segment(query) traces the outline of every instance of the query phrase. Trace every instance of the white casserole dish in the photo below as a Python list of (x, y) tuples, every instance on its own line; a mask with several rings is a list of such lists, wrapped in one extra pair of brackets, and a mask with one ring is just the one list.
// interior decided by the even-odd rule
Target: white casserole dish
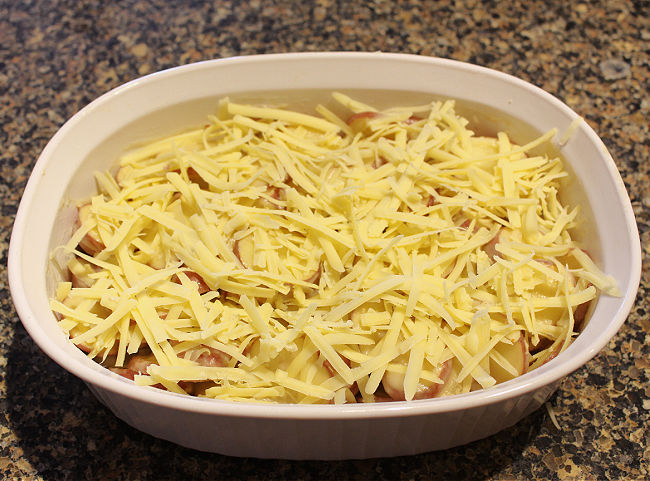
[(238, 100), (288, 103), (293, 107), (325, 98), (326, 91), (341, 90), (383, 107), (442, 97), (457, 99), (470, 119), (481, 117), (487, 130), (507, 130), (518, 143), (557, 126), (561, 138), (578, 115), (554, 97), (529, 83), (493, 70), (449, 60), (398, 54), (366, 53), (296, 53), (232, 58), (203, 62), (159, 72), (128, 83), (105, 94), (72, 117), (49, 142), (37, 162), (27, 186), (16, 217), (9, 250), (9, 282), (16, 309), (27, 331), (44, 352), (62, 367), (85, 381), (97, 398), (128, 424), (144, 432), (191, 448), (237, 456), (298, 459), (342, 459), (405, 455), (447, 448), (489, 436), (513, 424), (542, 405), (558, 386), (561, 379), (583, 365), (604, 347), (621, 326), (632, 307), (639, 282), (641, 262), (639, 237), (630, 202), (615, 164), (600, 139), (585, 122), (581, 122), (565, 144), (556, 146), (579, 181), (569, 185), (567, 201), (584, 204), (587, 220), (582, 238), (600, 267), (616, 279), (624, 296), (617, 298), (601, 296), (584, 331), (566, 351), (538, 369), (494, 388), (452, 397), (418, 401), (351, 405), (269, 405), (241, 404), (183, 396), (151, 388), (139, 387), (96, 364), (68, 341), (48, 306), (58, 274), (49, 264), (49, 253), (70, 235), (76, 212), (66, 201), (94, 194), (93, 171), (107, 169), (127, 147), (199, 124), (216, 108), (217, 99), (227, 95)]

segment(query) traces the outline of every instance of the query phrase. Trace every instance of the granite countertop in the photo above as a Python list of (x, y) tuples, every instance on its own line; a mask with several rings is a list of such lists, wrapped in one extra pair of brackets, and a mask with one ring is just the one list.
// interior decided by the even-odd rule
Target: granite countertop
[[(571, 2), (564, 0), (513, 1), (340, 1), (296, 2), (277, 0), (203, 2), (50, 0), (0, 1), (0, 340), (0, 475), (6, 479), (135, 480), (197, 479), (475, 479), (498, 480), (531, 479), (648, 479), (650, 387), (649, 293), (650, 285), (650, 168), (648, 118), (650, 3), (642, 0)], [(9, 295), (6, 266), (10, 231), (21, 194), (38, 154), (63, 122), (95, 97), (124, 82), (150, 72), (199, 60), (258, 53), (325, 50), (386, 51), (445, 57), (491, 67), (528, 80), (560, 98), (580, 114), (598, 132), (615, 159), (632, 201), (642, 239), (644, 263), (640, 292), (627, 322), (609, 345), (588, 364), (564, 380), (549, 402), (561, 429), (556, 428), (544, 408), (512, 427), (487, 439), (450, 450), (400, 458), (342, 462), (299, 462), (240, 459), (192, 451), (138, 432), (116, 418), (92, 396), (83, 383), (53, 363), (36, 347), (21, 325)]]

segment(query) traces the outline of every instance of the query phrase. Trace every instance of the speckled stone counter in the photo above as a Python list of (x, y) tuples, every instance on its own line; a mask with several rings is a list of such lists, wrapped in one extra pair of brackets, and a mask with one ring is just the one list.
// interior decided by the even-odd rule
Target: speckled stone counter
[[(471, 479), (501, 480), (528, 479), (648, 479), (650, 387), (649, 291), (650, 287), (650, 168), (648, 118), (650, 2), (624, 0), (582, 3), (566, 1), (488, 2), (468, 1), (356, 1), (322, 0), (314, 3), (273, 0), (203, 2), (127, 1), (0, 1), (0, 474), (4, 479), (137, 480), (198, 479), (378, 479), (382, 480)], [(23, 188), (39, 152), (63, 122), (91, 100), (114, 87), (143, 74), (200, 60), (256, 53), (327, 50), (388, 51), (446, 57), (492, 67), (528, 80), (552, 93), (580, 113), (601, 136), (618, 165), (632, 200), (642, 238), (645, 263), (637, 302), (621, 331), (597, 357), (564, 381), (549, 403), (561, 428), (557, 430), (545, 408), (491, 438), (446, 451), (399, 458), (344, 462), (298, 462), (240, 459), (191, 451), (140, 433), (120, 421), (95, 400), (83, 384), (40, 353), (20, 323), (9, 296), (6, 267), (10, 231)]]

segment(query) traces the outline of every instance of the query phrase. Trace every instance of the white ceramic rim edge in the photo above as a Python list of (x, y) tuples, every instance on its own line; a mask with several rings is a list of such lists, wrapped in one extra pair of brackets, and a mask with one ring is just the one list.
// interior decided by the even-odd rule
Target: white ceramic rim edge
[[(399, 58), (413, 62), (451, 64), (456, 68), (479, 72), (520, 86), (542, 96), (573, 119), (579, 117), (576, 113), (554, 96), (530, 83), (505, 73), (479, 66), (453, 60), (407, 54), (350, 52), (310, 52), (306, 53), (267, 54), (209, 60), (163, 70), (130, 81), (102, 95), (80, 110), (63, 125), (46, 145), (34, 167), (24, 191), (15, 219), (8, 252), (8, 273), (10, 290), (16, 309), (25, 328), (36, 343), (49, 357), (69, 372), (98, 388), (139, 401), (182, 411), (224, 416), (287, 419), (354, 419), (411, 416), (456, 411), (506, 400), (538, 389), (559, 380), (582, 366), (597, 354), (610, 340), (620, 328), (633, 306), (641, 276), (641, 248), (636, 221), (629, 201), (623, 202), (626, 226), (631, 233), (630, 251), (633, 267), (628, 278), (630, 286), (614, 318), (608, 326), (591, 344), (588, 350), (580, 351), (556, 364), (550, 363), (535, 370), (535, 379), (521, 381), (524, 376), (490, 389), (432, 400), (352, 405), (295, 405), (291, 404), (263, 405), (196, 398), (138, 386), (114, 376), (98, 376), (96, 371), (75, 361), (51, 341), (40, 328), (26, 298), (18, 255), (24, 234), (25, 216), (33, 197), (36, 183), (33, 179), (42, 173), (45, 164), (39, 161), (54, 150), (60, 139), (90, 112), (107, 102), (111, 97), (152, 77), (172, 75), (179, 69), (199, 69), (208, 67), (215, 62), (226, 63), (272, 61), (277, 58), (334, 58), (344, 56), (362, 58), (376, 57)], [(603, 144), (604, 157), (611, 175), (616, 182), (618, 196), (627, 199), (627, 192), (614, 161)], [(602, 141), (584, 121), (581, 127), (594, 142), (602, 145)]]

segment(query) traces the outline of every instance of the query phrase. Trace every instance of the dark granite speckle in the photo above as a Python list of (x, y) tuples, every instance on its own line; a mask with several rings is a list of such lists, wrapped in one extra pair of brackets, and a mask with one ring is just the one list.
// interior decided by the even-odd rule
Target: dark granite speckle
[[(316, 1), (260, 0), (205, 2), (54, 0), (0, 0), (0, 341), (0, 476), (5, 479), (98, 480), (246, 479), (255, 480), (368, 479), (385, 480), (478, 479), (642, 480), (649, 478), (650, 344), (650, 158), (649, 154), (650, 2), (638, 0), (568, 2), (559, 0), (503, 1), (361, 1), (323, 0)], [(246, 54), (319, 50), (389, 51), (446, 57), (492, 67), (528, 80), (563, 100), (595, 128), (613, 155), (631, 197), (642, 239), (644, 264), (638, 299), (623, 329), (596, 358), (565, 380), (549, 403), (562, 429), (557, 430), (544, 408), (494, 437), (447, 451), (400, 458), (342, 462), (295, 462), (240, 459), (191, 451), (137, 432), (118, 420), (92, 397), (84, 384), (54, 364), (37, 349), (20, 324), (9, 296), (6, 267), (10, 231), (21, 193), (38, 154), (63, 122), (88, 102), (117, 85), (147, 73), (200, 60)]]

